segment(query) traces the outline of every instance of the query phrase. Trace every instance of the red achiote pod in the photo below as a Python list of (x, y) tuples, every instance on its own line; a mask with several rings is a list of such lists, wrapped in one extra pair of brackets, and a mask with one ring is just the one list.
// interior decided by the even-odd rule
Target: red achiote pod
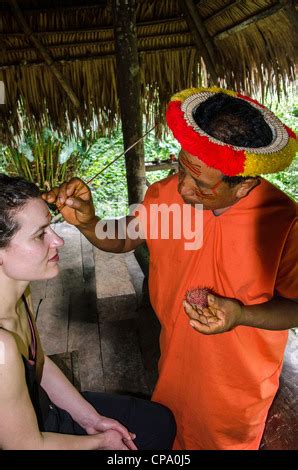
[(207, 288), (193, 288), (195, 289), (191, 289), (186, 292), (186, 301), (194, 308), (198, 307), (203, 308), (207, 308), (208, 306), (208, 295), (212, 292)]

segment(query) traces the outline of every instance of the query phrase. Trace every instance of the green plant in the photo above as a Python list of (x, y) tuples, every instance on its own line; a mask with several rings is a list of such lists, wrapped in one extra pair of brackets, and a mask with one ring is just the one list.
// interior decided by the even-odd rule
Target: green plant
[[(265, 178), (297, 201), (298, 199), (298, 156), (295, 157), (290, 167), (283, 171), (272, 175), (264, 175)], [(297, 122), (298, 110), (293, 93), (289, 98), (279, 102), (276, 100), (266, 104), (272, 109), (272, 110), (283, 122), (297, 133), (298, 129)]]
[(25, 134), (20, 138), (16, 140), (15, 145), (11, 146), (2, 146), (0, 149), (0, 163), (2, 171), (6, 171), (10, 174), (20, 175), (31, 181), (34, 181), (42, 190), (46, 190), (60, 184), (61, 183), (72, 176), (77, 172), (82, 160), (88, 155), (89, 148), (85, 140), (79, 141), (72, 139), (66, 139), (46, 127), (39, 135)]

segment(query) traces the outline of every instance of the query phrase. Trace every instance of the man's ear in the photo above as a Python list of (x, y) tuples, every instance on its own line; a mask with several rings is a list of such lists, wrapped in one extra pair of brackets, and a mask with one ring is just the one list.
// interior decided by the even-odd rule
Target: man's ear
[(240, 183), (238, 188), (236, 192), (236, 196), (239, 200), (240, 199), (244, 197), (254, 188), (260, 184), (260, 180), (257, 176), (256, 178), (249, 178)]

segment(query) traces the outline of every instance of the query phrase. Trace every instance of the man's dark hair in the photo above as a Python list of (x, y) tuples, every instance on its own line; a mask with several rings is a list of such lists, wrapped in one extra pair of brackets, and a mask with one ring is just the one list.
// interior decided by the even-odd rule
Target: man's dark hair
[(4, 174), (0, 173), (0, 248), (5, 248), (9, 243), (12, 238), (19, 229), (19, 225), (15, 218), (15, 214), (25, 205), (28, 200), (39, 197), (40, 195), (40, 190), (36, 185), (20, 177), (10, 177)]
[[(264, 119), (261, 112), (249, 103), (241, 99), (222, 93), (216, 93), (196, 108), (193, 113), (193, 118), (200, 128), (209, 135), (221, 141), (234, 146), (256, 148), (266, 146), (272, 142), (273, 136), (271, 129)], [(224, 176), (223, 180), (231, 186), (235, 185), (248, 178), (246, 177), (234, 177)]]

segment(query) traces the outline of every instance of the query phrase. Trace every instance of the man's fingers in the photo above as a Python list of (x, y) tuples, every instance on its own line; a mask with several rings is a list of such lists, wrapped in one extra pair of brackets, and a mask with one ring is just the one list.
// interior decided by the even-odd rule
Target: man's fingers
[(198, 319), (200, 323), (204, 323), (202, 324), (209, 326), (209, 318), (208, 318), (204, 315), (199, 315)]
[(197, 310), (192, 307), (191, 304), (190, 304), (185, 300), (184, 299), (183, 304), (184, 308), (187, 314), (193, 314), (197, 313)]
[(65, 204), (67, 198), (76, 196), (85, 200), (90, 200), (90, 190), (84, 182), (78, 178), (73, 178), (67, 183), (63, 183), (60, 187), (56, 187), (52, 189), (48, 192), (43, 194), (42, 197), (46, 202), (52, 203), (54, 202), (60, 205), (60, 206)]
[(190, 326), (197, 331), (204, 334), (209, 334), (211, 333), (210, 328), (210, 326), (206, 324), (201, 323), (200, 321), (192, 320), (190, 322)]
[(191, 305), (186, 302), (184, 302), (184, 304), (185, 310), (188, 316), (191, 320), (195, 320), (200, 322), (204, 324), (205, 325), (209, 325), (210, 320), (214, 322), (214, 318), (213, 313), (212, 313), (207, 309), (202, 309), (198, 307), (197, 309), (194, 309)]
[(67, 198), (65, 201), (65, 205), (66, 205), (71, 208), (80, 212), (83, 213), (87, 212), (87, 209), (89, 209), (90, 205), (89, 203), (80, 198)]
[(58, 195), (59, 193), (59, 189), (58, 187), (54, 187), (51, 191), (42, 194), (42, 199), (49, 203), (55, 203)]
[(60, 204), (60, 206), (64, 204), (67, 196), (66, 195), (66, 182), (59, 187), (55, 187), (48, 192), (43, 194), (42, 197), (46, 202), (51, 203), (55, 203), (58, 207)]
[(189, 317), (190, 319), (194, 319), (197, 320), (199, 316), (200, 313), (196, 310), (189, 304), (185, 301), (184, 300), (183, 306), (184, 304), (185, 311)]
[(78, 197), (85, 200), (89, 200), (90, 198), (90, 190), (89, 188), (81, 179), (77, 178), (73, 178), (67, 183), (66, 192), (66, 196), (69, 197)]
[(59, 191), (57, 203), (58, 201), (59, 205), (64, 205), (67, 198), (66, 189), (67, 191), (67, 183), (64, 183), (60, 186)]
[(190, 326), (197, 331), (203, 334), (207, 334), (205, 335), (211, 334), (215, 334), (218, 330), (218, 326), (217, 322), (213, 322), (209, 321), (208, 324), (204, 324), (199, 321), (193, 320), (190, 321)]

